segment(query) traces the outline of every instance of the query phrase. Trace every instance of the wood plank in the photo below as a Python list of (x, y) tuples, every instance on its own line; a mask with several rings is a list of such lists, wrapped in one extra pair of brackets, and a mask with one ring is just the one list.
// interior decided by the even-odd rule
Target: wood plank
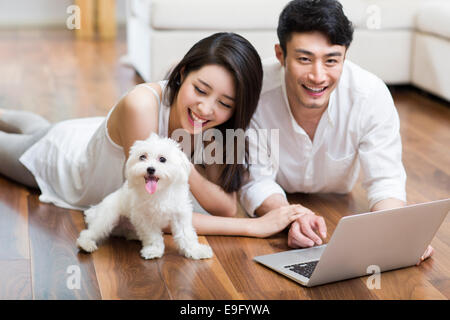
[[(38, 195), (34, 193), (28, 197), (30, 242), (31, 248), (33, 291), (33, 299), (101, 299), (92, 259), (79, 253), (75, 243), (81, 229), (82, 213), (59, 208), (49, 204), (39, 203)], [(80, 289), (74, 289), (68, 283), (74, 274), (70, 268), (77, 268), (80, 273)]]
[[(191, 299), (195, 300), (202, 299), (223, 299), (227, 300), (236, 299), (244, 299), (233, 285), (220, 262), (214, 249), (214, 256), (212, 259), (198, 260), (194, 260), (186, 258), (177, 251), (172, 235), (165, 235), (166, 252), (162, 258), (157, 260), (160, 271), (172, 299)], [(199, 236), (199, 243), (209, 244), (205, 237)]]
[(140, 257), (141, 244), (137, 241), (128, 241), (124, 238), (112, 237), (99, 244), (99, 249), (90, 255), (93, 257), (94, 263), (102, 298), (108, 300), (115, 299), (152, 299), (156, 300), (165, 299), (169, 299), (170, 297), (160, 273), (157, 260), (146, 260)]
[[(377, 289), (372, 290), (375, 295), (380, 299), (393, 299), (404, 300), (427, 299), (446, 299), (446, 297), (435, 287), (429, 282), (419, 268), (419, 267), (412, 266), (412, 267), (385, 272), (381, 273), (381, 289), (377, 290)], [(363, 277), (360, 281), (364, 281)]]
[(268, 241), (267, 239), (259, 239), (240, 237), (229, 237), (209, 236), (208, 240), (223, 268), (230, 279), (233, 285), (242, 295), (244, 299), (281, 299), (289, 296), (298, 299), (307, 299), (308, 297), (300, 287), (290, 280), (277, 274), (253, 261), (254, 256), (277, 252), (274, 247), (281, 246), (286, 249), (285, 238), (280, 239), (276, 236)]
[(407, 147), (404, 147), (405, 152), (403, 156), (405, 169), (407, 173), (407, 183), (409, 187), (415, 189), (422, 194), (423, 197), (429, 201), (448, 198), (450, 191), (450, 175), (433, 166), (429, 160), (419, 155)]
[(432, 257), (428, 259), (420, 265), (421, 272), (425, 275), (426, 279), (448, 299), (450, 298), (450, 248), (449, 244), (442, 240), (442, 238), (448, 238), (450, 234), (449, 232), (450, 224), (450, 216), (447, 217), (443, 224), (431, 243), (435, 251)]
[[(446, 174), (450, 174), (450, 154), (446, 151), (445, 144), (442, 140), (442, 138), (430, 137), (425, 134), (428, 128), (423, 128), (419, 129), (411, 124), (407, 123), (403, 125), (402, 138), (404, 153), (413, 153), (433, 164), (433, 166)], [(443, 128), (442, 128), (441, 132), (448, 130)]]
[[(124, 92), (143, 80), (136, 75), (133, 69), (120, 64), (119, 58), (126, 53), (125, 30), (121, 28), (116, 41), (97, 42), (93, 41), (74, 41), (67, 30), (49, 29), (26, 30), (0, 31), (0, 58), (0, 68), (6, 72), (5, 77), (0, 78), (0, 99), (1, 107), (36, 112), (52, 122), (61, 121), (71, 118), (95, 116), (105, 116), (110, 109)], [(21, 88), (26, 88), (28, 94), (24, 95)], [(41, 50), (34, 50), (37, 46)]]
[(450, 102), (446, 102), (441, 100), (432, 99), (420, 94), (415, 90), (411, 88), (407, 88), (393, 91), (393, 96), (395, 104), (399, 113), (401, 124), (401, 130), (405, 123), (418, 129), (424, 135), (442, 142), (444, 147), (449, 145), (445, 142), (450, 140), (450, 130), (448, 126), (450, 115)]
[(27, 200), (28, 190), (13, 182), (0, 177), (0, 260), (29, 259), (30, 257), (29, 248), (28, 225), (28, 219)]
[(30, 259), (19, 259), (17, 260), (0, 260), (0, 300), (27, 300), (32, 299), (31, 277), (30, 266)]

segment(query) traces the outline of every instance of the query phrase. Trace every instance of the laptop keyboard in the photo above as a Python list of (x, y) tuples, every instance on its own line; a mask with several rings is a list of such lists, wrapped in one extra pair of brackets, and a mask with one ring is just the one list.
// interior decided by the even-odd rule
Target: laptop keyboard
[(319, 261), (311, 261), (311, 262), (296, 264), (285, 266), (283, 267), (288, 269), (290, 269), (289, 270), (299, 274), (309, 279), (311, 276), (316, 266)]

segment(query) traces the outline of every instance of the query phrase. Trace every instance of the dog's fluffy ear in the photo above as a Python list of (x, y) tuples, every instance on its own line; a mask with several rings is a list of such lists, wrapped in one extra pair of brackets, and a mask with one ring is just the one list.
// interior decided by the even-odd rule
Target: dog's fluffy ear
[(191, 168), (191, 163), (187, 157), (184, 153), (184, 152), (180, 150), (182, 161), (181, 160), (182, 166), (187, 175), (187, 177), (188, 179), (190, 174)]
[(176, 148), (178, 149), (180, 166), (181, 166), (186, 175), (186, 177), (185, 175), (186, 181), (190, 178), (189, 177), (191, 169), (191, 163), (186, 155), (183, 151), (180, 144), (174, 140), (169, 138)]
[(144, 145), (145, 145), (145, 141), (140, 140), (136, 140), (132, 146), (130, 148), (129, 154), (130, 152), (130, 154), (134, 152), (134, 150), (138, 149)]
[(159, 139), (159, 135), (154, 132), (151, 132), (151, 134), (149, 136), (146, 140), (148, 142), (150, 142), (154, 140)]

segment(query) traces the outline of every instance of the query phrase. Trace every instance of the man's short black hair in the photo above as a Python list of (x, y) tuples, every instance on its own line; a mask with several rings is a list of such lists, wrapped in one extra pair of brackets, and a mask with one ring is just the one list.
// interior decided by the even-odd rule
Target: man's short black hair
[(292, 33), (297, 32), (309, 32), (318, 31), (327, 36), (332, 45), (342, 45), (348, 48), (353, 38), (353, 28), (352, 24), (345, 15), (341, 4), (336, 0), (294, 0), (289, 2), (280, 14), (277, 32), (280, 44), (285, 56), (286, 54), (286, 44), (291, 38)]

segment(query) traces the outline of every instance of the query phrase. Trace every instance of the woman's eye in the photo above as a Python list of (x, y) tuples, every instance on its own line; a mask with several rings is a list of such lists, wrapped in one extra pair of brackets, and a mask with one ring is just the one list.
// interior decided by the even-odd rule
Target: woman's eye
[(232, 106), (224, 103), (220, 101), (219, 102), (220, 104), (227, 108), (230, 108), (231, 110)]
[(199, 93), (203, 95), (207, 93), (196, 86), (194, 86), (195, 90)]
[(159, 160), (160, 162), (165, 163), (166, 162), (166, 158), (164, 157), (160, 157)]
[(147, 156), (145, 155), (141, 155), (139, 158), (140, 161), (143, 161), (147, 159)]

